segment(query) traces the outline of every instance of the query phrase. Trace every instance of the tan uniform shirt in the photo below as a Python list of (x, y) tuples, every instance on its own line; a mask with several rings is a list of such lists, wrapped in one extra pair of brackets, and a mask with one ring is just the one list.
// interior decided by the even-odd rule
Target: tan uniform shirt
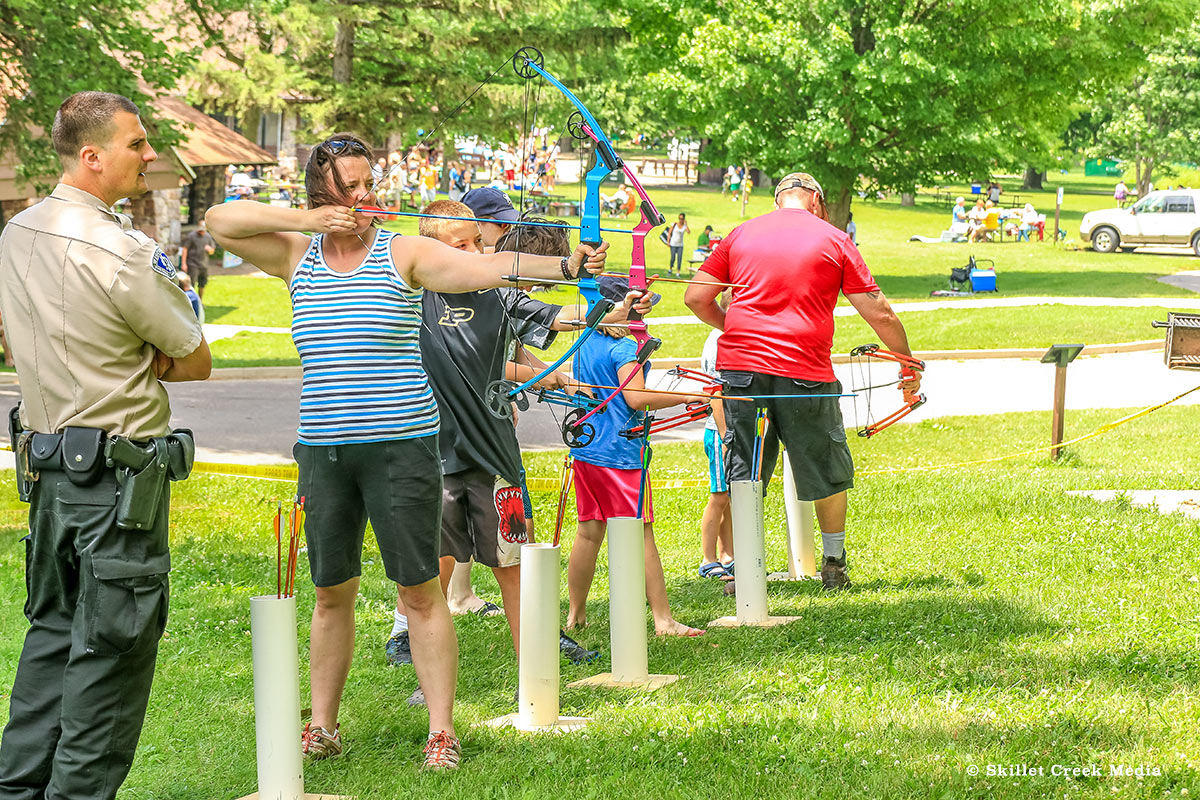
[(22, 422), (26, 429), (50, 434), (68, 426), (98, 428), (135, 439), (146, 439), (168, 433), (170, 412), (167, 392), (151, 370), (155, 347), (174, 359), (190, 355), (202, 342), (202, 329), (185, 295), (174, 282), (175, 269), (153, 240), (131, 227), (128, 217), (111, 212), (97, 196), (60, 183), (49, 197), (11, 218), (0, 234), (0, 314), (14, 356), (22, 394)]

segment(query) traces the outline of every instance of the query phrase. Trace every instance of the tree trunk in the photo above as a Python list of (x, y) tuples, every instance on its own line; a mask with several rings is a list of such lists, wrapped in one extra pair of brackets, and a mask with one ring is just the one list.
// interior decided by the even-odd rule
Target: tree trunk
[(915, 193), (901, 192), (901, 206), (915, 207)]
[(1023, 189), (1028, 190), (1042, 190), (1045, 177), (1045, 173), (1030, 165), (1025, 168), (1023, 184)]
[(339, 19), (336, 28), (333, 59), (333, 81), (337, 84), (347, 84), (351, 82), (352, 78), (354, 50), (356, 27), (354, 21)]
[[(333, 81), (335, 85), (346, 85), (351, 83), (353, 76), (353, 65), (356, 24), (353, 20), (338, 19), (335, 37), (333, 59)], [(334, 112), (334, 125), (336, 129), (344, 129), (349, 128), (355, 116), (354, 111), (339, 106)]]
[[(848, 223), (851, 206), (852, 188), (849, 184), (840, 188), (834, 187), (827, 194), (827, 208), (829, 215), (829, 222), (839, 229), (844, 231)], [(829, 198), (835, 198), (830, 203)]]
[(1152, 159), (1142, 157), (1135, 160), (1136, 168), (1138, 195), (1139, 199), (1143, 197), (1149, 192), (1152, 181), (1152, 173), (1154, 164)]
[(259, 140), (259, 129), (261, 124), (262, 114), (262, 110), (256, 107), (247, 110), (240, 120), (241, 134), (255, 144), (262, 144)]

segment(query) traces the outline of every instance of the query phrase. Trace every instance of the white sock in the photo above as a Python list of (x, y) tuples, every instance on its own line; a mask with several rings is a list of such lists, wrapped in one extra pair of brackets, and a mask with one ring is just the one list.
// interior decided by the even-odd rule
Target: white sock
[(828, 533), (824, 532), (821, 533), (823, 548), (823, 557), (830, 558), (841, 559), (845, 553), (844, 547), (845, 537), (845, 531)]
[(394, 636), (401, 632), (404, 632), (408, 630), (408, 623), (407, 616), (401, 614), (397, 611), (394, 611), (394, 624), (389, 637)]

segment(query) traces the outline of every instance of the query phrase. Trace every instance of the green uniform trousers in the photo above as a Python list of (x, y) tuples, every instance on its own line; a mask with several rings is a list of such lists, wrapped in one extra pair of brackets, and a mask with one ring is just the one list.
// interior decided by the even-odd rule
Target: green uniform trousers
[(115, 527), (117, 482), (110, 468), (94, 486), (76, 487), (61, 471), (43, 470), (32, 492), (26, 556), (27, 601), (24, 608), (29, 624), (11, 696), (9, 721), (0, 740), (0, 800), (88, 800), (114, 797), (130, 769), (146, 712), (159, 641), (165, 626), (168, 608), (168, 524), (169, 484), (164, 484), (159, 512), (151, 531), (129, 531)]

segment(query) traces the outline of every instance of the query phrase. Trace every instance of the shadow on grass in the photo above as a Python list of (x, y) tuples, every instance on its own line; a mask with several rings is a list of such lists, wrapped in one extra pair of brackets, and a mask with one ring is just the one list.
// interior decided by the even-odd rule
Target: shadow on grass
[(205, 320), (206, 323), (216, 323), (229, 314), (238, 310), (237, 306), (212, 305), (204, 304)]

